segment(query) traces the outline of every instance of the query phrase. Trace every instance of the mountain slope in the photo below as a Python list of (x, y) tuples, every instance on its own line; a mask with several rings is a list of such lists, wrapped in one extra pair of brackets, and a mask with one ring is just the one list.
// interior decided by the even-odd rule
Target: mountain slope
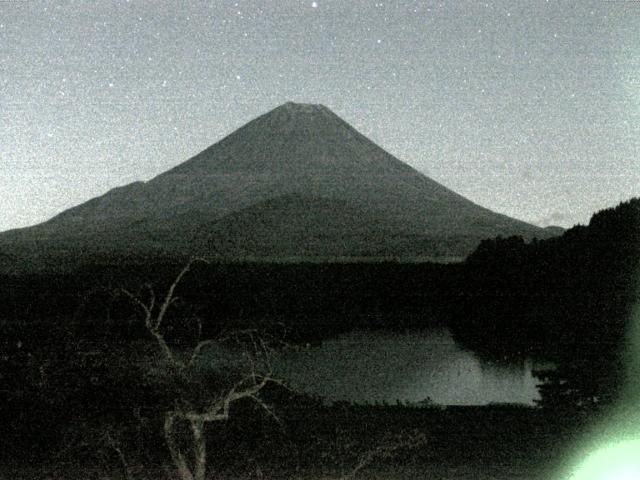
[[(324, 106), (287, 103), (255, 119), (189, 160), (147, 182), (138, 182), (118, 188), (62, 213), (45, 223), (32, 227), (0, 234), (0, 248), (11, 250), (10, 246), (33, 244), (31, 251), (46, 248), (50, 253), (58, 249), (143, 254), (158, 250), (187, 254), (195, 252), (227, 257), (245, 256), (271, 258), (281, 255), (309, 258), (340, 256), (427, 257), (462, 257), (471, 251), (481, 239), (496, 235), (551, 236), (542, 229), (482, 208), (413, 169), (377, 146)], [(331, 225), (331, 235), (317, 236), (326, 225)], [(438, 253), (432, 246), (439, 242)]]

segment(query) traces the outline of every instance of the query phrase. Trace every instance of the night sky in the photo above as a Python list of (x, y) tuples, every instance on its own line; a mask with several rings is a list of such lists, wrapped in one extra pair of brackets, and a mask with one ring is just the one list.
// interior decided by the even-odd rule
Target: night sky
[(146, 180), (182, 162), (255, 117), (287, 101), (324, 104), (392, 154), (436, 180), (483, 206), (536, 224), (569, 226), (587, 222), (591, 213), (640, 193), (640, 1), (622, 1), (386, 2), (351, 0), (284, 1), (72, 1), (0, 0), (0, 230), (33, 224), (117, 186), (137, 180)]

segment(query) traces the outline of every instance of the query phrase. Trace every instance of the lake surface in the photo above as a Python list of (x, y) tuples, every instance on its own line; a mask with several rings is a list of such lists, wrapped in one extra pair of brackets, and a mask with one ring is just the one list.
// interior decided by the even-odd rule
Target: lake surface
[(288, 380), (292, 386), (308, 393), (323, 396), (328, 402), (344, 400), (361, 403), (386, 403), (393, 404), (397, 401), (417, 403), (429, 398), (435, 403), (445, 405), (485, 405), (491, 403), (515, 403), (532, 405), (539, 396), (536, 386), (539, 382), (532, 374), (534, 366), (530, 360), (517, 363), (492, 363), (479, 360), (474, 354), (459, 347), (448, 330), (442, 328), (426, 332), (401, 334), (386, 332), (351, 332), (298, 352), (289, 353), (277, 362), (277, 373)]

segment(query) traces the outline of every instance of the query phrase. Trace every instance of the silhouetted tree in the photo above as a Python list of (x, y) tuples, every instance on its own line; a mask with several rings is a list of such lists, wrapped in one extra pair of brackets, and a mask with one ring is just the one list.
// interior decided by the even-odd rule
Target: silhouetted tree
[(457, 322), (453, 324), (457, 338), (474, 349), (490, 356), (511, 355), (536, 355), (554, 362), (558, 366), (555, 371), (539, 372), (546, 381), (541, 390), (543, 404), (547, 406), (570, 406), (585, 409), (612, 402), (621, 386), (623, 369), (624, 337), (629, 324), (631, 306), (637, 302), (637, 284), (640, 271), (640, 198), (634, 198), (615, 207), (595, 213), (588, 226), (574, 226), (559, 237), (528, 243), (516, 238), (485, 240), (465, 263), (467, 285), (458, 305)]
[[(163, 299), (159, 302), (150, 284), (145, 286), (146, 297), (122, 290), (144, 313), (144, 325), (160, 351), (158, 364), (149, 364), (147, 373), (152, 382), (169, 391), (164, 413), (164, 436), (173, 464), (182, 480), (205, 480), (207, 461), (205, 428), (208, 423), (227, 421), (230, 417), (233, 404), (241, 400), (250, 400), (262, 407), (267, 413), (275, 418), (273, 411), (260, 397), (261, 391), (270, 383), (281, 383), (274, 377), (271, 362), (272, 344), (255, 330), (251, 329), (229, 332), (214, 339), (199, 339), (192, 349), (183, 349), (170, 345), (163, 330), (163, 323), (171, 306), (177, 299), (175, 292), (182, 279), (192, 267), (192, 260), (177, 276), (168, 289)], [(185, 424), (190, 431), (187, 442), (192, 458), (190, 462), (181, 445), (180, 424)], [(201, 322), (197, 319), (199, 336), (202, 331)]]

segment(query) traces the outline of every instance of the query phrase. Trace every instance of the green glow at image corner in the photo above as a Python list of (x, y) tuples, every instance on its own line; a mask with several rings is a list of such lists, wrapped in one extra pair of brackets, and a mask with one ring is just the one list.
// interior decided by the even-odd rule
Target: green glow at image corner
[(628, 437), (630, 433), (635, 440), (605, 442), (601, 449), (596, 449), (581, 462), (572, 472), (567, 480), (640, 480), (640, 301), (633, 308), (628, 336), (629, 340), (627, 371), (627, 391), (620, 406), (624, 406), (626, 413), (623, 421), (612, 419), (610, 427), (617, 427), (618, 433)]
[(622, 442), (608, 446), (596, 452), (592, 455), (570, 476), (569, 480), (640, 480), (640, 440)]

